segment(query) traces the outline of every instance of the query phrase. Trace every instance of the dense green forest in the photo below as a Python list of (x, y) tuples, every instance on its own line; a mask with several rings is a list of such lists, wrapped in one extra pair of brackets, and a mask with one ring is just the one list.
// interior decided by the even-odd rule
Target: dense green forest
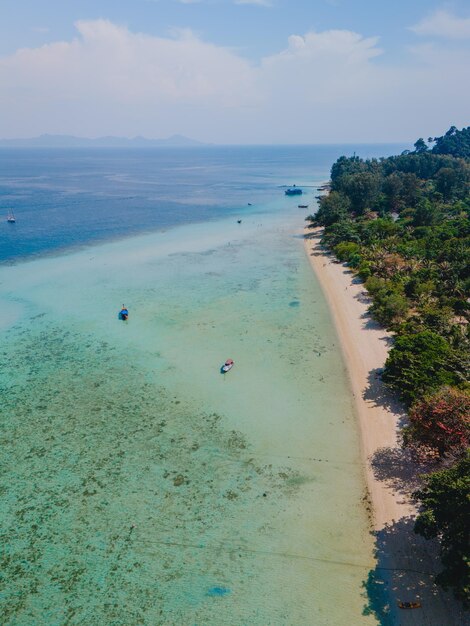
[(403, 443), (421, 460), (429, 460), (436, 471), (426, 475), (423, 486), (415, 495), (422, 506), (414, 530), (427, 538), (436, 537), (440, 540), (443, 570), (436, 580), (446, 588), (452, 588), (458, 597), (470, 603), (470, 552), (468, 534), (470, 522), (470, 386), (470, 160), (470, 126), (461, 130), (452, 127), (441, 137), (417, 140), (414, 150), (387, 158), (366, 160), (356, 157), (340, 157), (332, 167), (330, 192), (320, 198), (317, 214), (306, 218), (312, 226), (323, 226), (322, 243), (354, 270), (363, 281), (371, 297), (370, 311), (383, 325), (394, 333), (394, 341), (382, 375), (384, 382), (396, 391), (409, 409), (409, 424), (403, 431)]

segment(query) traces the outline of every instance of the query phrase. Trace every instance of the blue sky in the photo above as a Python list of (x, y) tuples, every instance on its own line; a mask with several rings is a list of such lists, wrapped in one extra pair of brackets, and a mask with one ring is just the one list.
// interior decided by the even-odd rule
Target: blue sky
[(367, 36), (380, 36), (382, 45), (386, 46), (391, 56), (400, 55), (403, 44), (412, 44), (415, 38), (408, 28), (436, 10), (445, 7), (455, 14), (470, 17), (470, 4), (468, 0), (457, 0), (448, 4), (424, 0), (267, 0), (265, 4), (256, 1), (238, 4), (233, 0), (205, 0), (184, 2), (177, 0), (82, 0), (76, 2), (65, 0), (2, 0), (0, 31), (0, 53), (8, 54), (21, 47), (34, 47), (75, 36), (74, 21), (104, 18), (127, 27), (132, 31), (167, 37), (174, 29), (191, 28), (204, 39), (220, 45), (239, 49), (241, 53), (254, 60), (280, 50), (290, 34), (335, 29), (351, 30)]
[(275, 143), (413, 140), (416, 136), (443, 133), (448, 126), (470, 124), (470, 0), (443, 3), (424, 0), (223, 0), (82, 0), (75, 2), (59, 0), (4, 0), (0, 9), (0, 137), (29, 136), (45, 132), (97, 136), (103, 134), (156, 137), (179, 133), (215, 143)]

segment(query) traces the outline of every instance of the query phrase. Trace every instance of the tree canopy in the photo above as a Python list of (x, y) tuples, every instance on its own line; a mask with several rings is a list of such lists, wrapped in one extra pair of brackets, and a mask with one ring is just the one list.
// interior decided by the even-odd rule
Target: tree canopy
[(399, 392), (404, 400), (409, 404), (430, 391), (434, 391), (445, 385), (458, 384), (458, 377), (452, 370), (452, 361), (453, 353), (450, 344), (438, 334), (430, 330), (425, 330), (414, 334), (404, 334), (397, 337), (387, 359), (382, 379)]
[(410, 425), (405, 432), (405, 444), (423, 458), (436, 454), (440, 457), (452, 455), (458, 457), (465, 453), (470, 444), (470, 395), (456, 388), (444, 387), (436, 392), (425, 397), (414, 404), (410, 411)]
[(432, 151), (437, 154), (449, 154), (457, 157), (470, 158), (470, 126), (459, 131), (455, 126), (452, 126), (443, 136), (434, 138), (435, 144)]

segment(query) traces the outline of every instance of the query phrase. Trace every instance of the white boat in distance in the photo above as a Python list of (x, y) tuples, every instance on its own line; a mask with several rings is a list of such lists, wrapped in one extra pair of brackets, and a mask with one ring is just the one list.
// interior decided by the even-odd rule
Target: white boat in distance
[(7, 222), (11, 223), (15, 223), (16, 221), (15, 215), (14, 214), (12, 210), (11, 209), (8, 213), (7, 218)]

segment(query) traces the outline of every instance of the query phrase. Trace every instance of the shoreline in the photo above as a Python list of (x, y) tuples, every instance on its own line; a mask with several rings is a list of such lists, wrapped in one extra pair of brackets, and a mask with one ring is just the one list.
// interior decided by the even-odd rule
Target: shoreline
[(345, 264), (335, 261), (333, 255), (322, 248), (319, 241), (321, 229), (308, 229), (307, 233), (315, 236), (305, 239), (306, 250), (331, 312), (340, 342), (340, 346), (346, 365), (359, 425), (362, 457), (365, 464), (365, 475), (367, 487), (373, 506), (373, 526), (375, 530), (416, 511), (410, 499), (398, 501), (395, 493), (377, 481), (371, 459), (382, 448), (399, 449), (398, 433), (400, 424), (405, 418), (405, 410), (387, 391), (378, 374), (385, 364), (392, 336), (367, 314), (370, 301), (362, 283), (357, 280), (352, 272)]
[[(415, 534), (413, 528), (416, 507), (410, 495), (416, 487), (419, 469), (400, 447), (399, 432), (406, 417), (404, 408), (379, 378), (392, 340), (392, 334), (381, 327), (367, 312), (370, 301), (362, 283), (346, 265), (338, 261), (320, 243), (322, 228), (304, 228), (304, 245), (307, 256), (329, 306), (348, 374), (358, 422), (366, 486), (372, 505), (372, 526), (376, 541), (377, 566), (366, 585), (370, 611), (375, 612), (380, 624), (387, 614), (391, 624), (442, 626), (459, 626), (470, 623), (461, 606), (454, 598), (433, 583), (433, 579), (440, 569), (436, 543)], [(398, 610), (397, 601), (417, 601), (422, 602), (422, 608), (409, 611)]]

